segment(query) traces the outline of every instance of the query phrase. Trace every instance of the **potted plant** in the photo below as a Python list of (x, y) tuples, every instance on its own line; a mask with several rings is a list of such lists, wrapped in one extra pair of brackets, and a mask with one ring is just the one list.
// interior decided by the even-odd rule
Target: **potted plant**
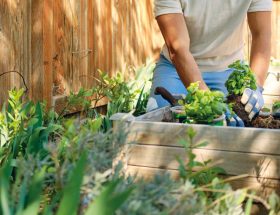
[(187, 95), (184, 100), (180, 100), (180, 104), (184, 106), (184, 109), (186, 117), (185, 123), (207, 124), (210, 125), (223, 126), (225, 119), (226, 104), (224, 100), (224, 93), (217, 91), (204, 91), (199, 89), (199, 83), (197, 82), (191, 84), (187, 89)]

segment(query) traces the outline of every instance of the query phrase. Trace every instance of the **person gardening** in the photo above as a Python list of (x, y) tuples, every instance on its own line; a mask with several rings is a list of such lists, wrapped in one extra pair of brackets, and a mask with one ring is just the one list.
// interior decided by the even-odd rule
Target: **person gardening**
[[(225, 84), (229, 76), (234, 71), (227, 66), (238, 60), (244, 60), (243, 49), (244, 45), (243, 34), (244, 25), (247, 18), (252, 37), (250, 61), (250, 66), (255, 74), (258, 86), (257, 90), (249, 89), (245, 89), (242, 96), (242, 102), (249, 117), (251, 119), (259, 113), (264, 104), (262, 93), (270, 61), (271, 47), (271, 20), (272, 0), (166, 0), (155, 0), (154, 4), (155, 16), (162, 34), (165, 41), (162, 51), (154, 72), (151, 94), (148, 103), (148, 111), (168, 105), (168, 102), (164, 100), (161, 96), (154, 94), (155, 88), (159, 86), (163, 87), (173, 94), (186, 94), (186, 89), (190, 84), (197, 81), (200, 83), (199, 88), (203, 90), (217, 90), (222, 92), (227, 96), (227, 91)], [(237, 126), (245, 126), (240, 118), (235, 115), (234, 122), (230, 125)]]

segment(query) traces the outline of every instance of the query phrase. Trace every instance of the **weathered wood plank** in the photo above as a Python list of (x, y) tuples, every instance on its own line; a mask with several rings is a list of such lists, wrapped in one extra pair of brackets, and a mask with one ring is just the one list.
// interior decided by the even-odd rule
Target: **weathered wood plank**
[[(214, 162), (219, 162), (219, 166), (223, 168), (228, 173), (226, 174), (235, 175), (247, 174), (250, 176), (260, 177), (263, 178), (280, 179), (280, 156), (266, 155), (261, 154), (249, 153), (234, 152), (213, 150), (201, 149), (194, 149), (193, 151), (196, 155), (198, 161), (203, 162), (211, 159)], [(133, 145), (128, 152), (128, 165), (143, 166), (143, 167), (160, 168), (174, 170), (178, 169), (178, 162), (176, 159), (178, 156), (187, 162), (188, 158), (187, 158), (185, 150), (183, 148), (175, 147), (155, 146), (141, 145)]]
[[(52, 95), (53, 83), (53, 14), (54, 0), (44, 0), (43, 11), (43, 18), (42, 16), (43, 22), (43, 62), (44, 67), (41, 72), (43, 71), (43, 98), (46, 102), (47, 108), (50, 108), (53, 94)], [(37, 99), (41, 101), (41, 98)]]
[[(237, 189), (249, 187), (253, 189), (254, 190), (258, 190), (260, 195), (263, 196), (267, 196), (273, 192), (274, 191), (278, 192), (280, 195), (280, 182), (279, 180), (267, 179), (258, 179), (254, 177), (243, 177), (245, 178), (240, 178), (236, 180), (232, 180), (229, 182), (235, 190), (236, 189)], [(138, 178), (142, 178), (146, 180), (150, 180), (157, 174), (161, 175), (162, 174), (170, 174), (171, 177), (176, 181), (179, 177), (179, 172), (176, 170), (169, 170), (156, 168), (152, 168), (139, 166), (133, 166), (129, 165), (126, 169), (126, 175), (136, 176)], [(221, 178), (229, 179), (232, 176), (221, 176)]]
[(138, 121), (134, 121), (129, 124), (130, 134), (129, 139), (145, 145), (174, 146), (180, 146), (177, 142), (181, 139), (187, 139), (186, 131), (190, 126), (198, 133), (194, 139), (195, 143), (207, 141), (208, 145), (204, 149), (208, 149), (241, 152), (268, 154), (280, 154), (280, 130), (259, 129), (253, 128), (244, 128), (222, 127), (218, 127), (198, 125), (190, 125), (175, 123), (152, 122)]
[(43, 55), (44, 48), (43, 50), (44, 42), (43, 38), (44, 30), (43, 32), (44, 26), (43, 14), (44, 8), (44, 1), (37, 0), (33, 0), (35, 1), (32, 1), (31, 10), (31, 54), (31, 69), (32, 73), (30, 89), (31, 97), (35, 100), (42, 100), (43, 98), (44, 76), (44, 53)]

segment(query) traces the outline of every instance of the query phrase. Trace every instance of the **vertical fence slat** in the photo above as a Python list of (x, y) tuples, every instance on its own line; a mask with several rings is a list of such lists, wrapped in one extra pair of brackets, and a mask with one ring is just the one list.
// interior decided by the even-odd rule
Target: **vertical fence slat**
[[(47, 108), (50, 108), (51, 106), (52, 97), (53, 93), (52, 88), (53, 90), (53, 6), (54, 0), (44, 0), (43, 11), (42, 10), (43, 20), (43, 63), (44, 67), (42, 71), (40, 71), (40, 74), (43, 70), (43, 87), (42, 92), (43, 90), (43, 96), (42, 96), (45, 101), (47, 101)], [(41, 101), (41, 98), (37, 99)]]

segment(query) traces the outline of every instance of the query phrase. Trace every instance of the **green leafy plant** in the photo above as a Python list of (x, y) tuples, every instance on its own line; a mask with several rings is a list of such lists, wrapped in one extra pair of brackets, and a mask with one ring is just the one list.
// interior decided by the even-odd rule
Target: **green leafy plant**
[(242, 95), (246, 87), (256, 91), (257, 87), (255, 75), (249, 66), (243, 62), (239, 60), (228, 66), (233, 69), (234, 69), (233, 73), (231, 74), (225, 84), (227, 88), (229, 95)]
[(211, 182), (214, 178), (218, 177), (218, 174), (225, 174), (224, 170), (218, 167), (215, 167), (211, 165), (212, 160), (209, 160), (201, 162), (196, 160), (196, 156), (193, 151), (195, 148), (199, 148), (207, 146), (208, 144), (207, 142), (197, 143), (194, 142), (194, 137), (196, 136), (196, 132), (193, 128), (189, 128), (187, 131), (187, 140), (183, 139), (181, 139), (179, 143), (184, 147), (188, 160), (186, 164), (185, 163), (182, 159), (178, 157), (177, 159), (179, 163), (179, 170), (180, 176), (184, 181), (188, 180), (194, 184), (195, 185), (207, 184)]
[(199, 123), (206, 123), (213, 122), (213, 120), (221, 116), (226, 110), (226, 105), (224, 101), (224, 95), (222, 92), (216, 91), (204, 91), (199, 89), (199, 84), (197, 81), (196, 83), (192, 83), (187, 89), (187, 94), (186, 98), (182, 101), (179, 102), (183, 105), (184, 105), (187, 118), (190, 122)]
[(95, 93), (91, 90), (87, 90), (83, 88), (79, 88), (81, 89), (77, 92), (79, 93), (74, 93), (72, 90), (67, 98), (66, 104), (59, 114), (58, 119), (60, 119), (66, 114), (70, 112), (71, 110), (79, 108), (81, 112), (86, 111), (88, 111), (91, 106), (93, 93)]
[(62, 128), (61, 126), (55, 123), (53, 117), (55, 117), (54, 115), (50, 115), (48, 121), (45, 119), (49, 117), (45, 114), (44, 105), (41, 103), (37, 103), (36, 106), (33, 102), (29, 102), (23, 103), (22, 100), (23, 90), (13, 90), (9, 92), (9, 98), (7, 108), (5, 104), (0, 115), (0, 134), (1, 138), (0, 155), (0, 164), (5, 163), (8, 159), (10, 155), (12, 159), (16, 159), (19, 156), (24, 156), (27, 154), (39, 154), (44, 157), (44, 146), (49, 140), (55, 132)]
[(127, 131), (125, 127), (121, 127), (103, 132), (103, 118), (99, 116), (83, 120), (64, 118), (57, 120), (58, 116), (54, 111), (47, 112), (42, 103), (23, 102), (21, 98), (22, 93), (14, 90), (10, 92), (9, 105), (3, 107), (0, 117), (1, 150), (0, 159), (0, 214), (96, 214), (100, 215), (115, 214), (129, 214), (133, 215), (148, 214), (242, 214), (242, 204), (246, 202), (245, 212), (249, 214), (253, 200), (257, 200), (263, 203), (267, 209), (271, 210), (271, 214), (277, 214), (280, 210), (280, 199), (275, 193), (267, 201), (255, 196), (246, 189), (234, 191), (228, 183), (230, 179), (220, 180), (217, 175), (224, 172), (209, 161), (197, 161), (194, 149), (204, 147), (207, 143), (196, 143), (194, 140), (196, 133), (192, 128), (187, 131), (187, 139), (180, 141), (189, 160), (185, 163), (178, 157), (180, 180), (175, 180), (168, 174), (160, 174), (155, 176), (150, 180), (141, 179), (126, 175), (121, 163), (113, 164), (122, 149), (127, 146)]
[[(36, 169), (32, 174), (27, 173), (22, 170), (19, 172), (14, 184), (9, 183), (11, 179), (10, 177), (11, 161), (8, 161), (0, 170), (0, 188), (1, 192), (0, 201), (0, 213), (9, 215), (16, 214), (30, 215), (34, 214), (34, 215), (38, 214), (40, 205), (42, 198), (42, 193), (44, 181), (45, 173), (45, 168), (40, 169)], [(13, 192), (9, 192), (11, 191), (18, 190), (16, 198)], [(21, 177), (24, 179), (21, 181)]]
[(272, 110), (276, 110), (280, 109), (280, 101), (275, 101), (273, 104)]

